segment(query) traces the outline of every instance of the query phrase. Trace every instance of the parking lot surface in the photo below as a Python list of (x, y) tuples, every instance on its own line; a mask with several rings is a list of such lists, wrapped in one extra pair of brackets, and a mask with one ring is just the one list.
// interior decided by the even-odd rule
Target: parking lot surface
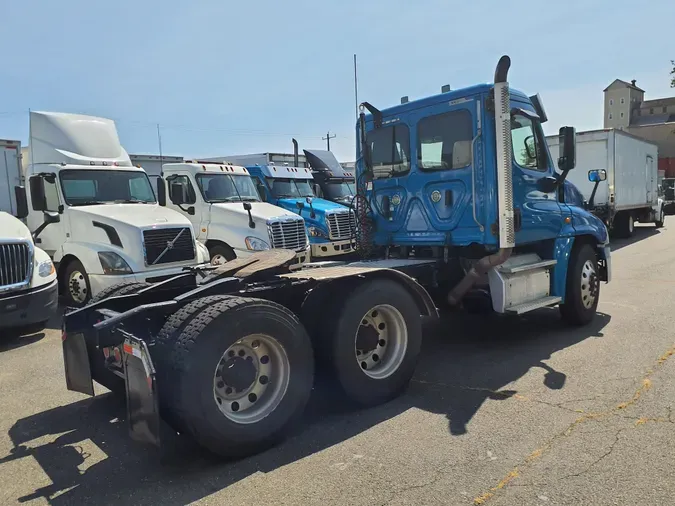
[(186, 504), (239, 505), (529, 505), (672, 504), (675, 493), (675, 415), (672, 410), (675, 394), (675, 340), (673, 310), (675, 295), (675, 217), (660, 231), (650, 226), (638, 227), (632, 240), (613, 243), (613, 281), (601, 287), (599, 314), (591, 325), (579, 329), (564, 326), (556, 309), (544, 309), (519, 318), (459, 314), (445, 315), (438, 326), (426, 331), (423, 355), (408, 393), (387, 405), (355, 411), (334, 402), (329, 386), (318, 384), (302, 426), (282, 445), (260, 455), (236, 462), (222, 462), (178, 439), (164, 462), (152, 451), (128, 439), (123, 404), (101, 388), (94, 399), (65, 390), (59, 323), (34, 336), (0, 336), (0, 504), (156, 504), (165, 506)]

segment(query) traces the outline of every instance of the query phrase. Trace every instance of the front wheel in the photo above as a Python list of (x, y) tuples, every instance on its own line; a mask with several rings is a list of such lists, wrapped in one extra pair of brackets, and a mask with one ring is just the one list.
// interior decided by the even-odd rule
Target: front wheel
[(398, 396), (407, 387), (414, 372), (421, 348), (422, 336), (422, 320), (417, 304), (408, 291), (399, 283), (389, 280), (364, 281), (349, 294), (344, 294), (341, 308), (337, 308), (333, 321), (326, 324), (327, 354), (326, 359), (343, 393), (352, 401), (363, 406), (374, 406), (388, 401)]
[(91, 290), (88, 275), (82, 263), (78, 260), (73, 260), (67, 266), (61, 280), (61, 286), (63, 289), (63, 294), (67, 306), (79, 308), (87, 304), (91, 298)]
[(231, 247), (224, 245), (219, 244), (214, 246), (209, 247), (210, 261), (211, 265), (221, 265), (226, 263), (232, 260), (236, 259), (236, 255), (234, 251)]
[(658, 219), (655, 222), (655, 226), (657, 229), (663, 227), (665, 218), (665, 214), (663, 208), (661, 208)]
[(568, 322), (574, 325), (584, 325), (592, 321), (596, 313), (599, 300), (599, 293), (600, 283), (597, 256), (593, 248), (587, 244), (582, 244), (573, 250), (573, 256), (568, 268), (566, 287), (565, 303), (560, 305), (560, 311), (563, 318)]

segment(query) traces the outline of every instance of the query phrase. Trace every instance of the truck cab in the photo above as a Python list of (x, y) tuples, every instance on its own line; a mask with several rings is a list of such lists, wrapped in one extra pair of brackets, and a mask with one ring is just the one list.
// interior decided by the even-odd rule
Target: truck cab
[(56, 314), (58, 306), (58, 289), (54, 265), (46, 252), (36, 246), (28, 229), (19, 219), (5, 212), (0, 211), (0, 315), (0, 331), (11, 329), (15, 331), (36, 330), (43, 328), (49, 319)]
[(355, 249), (354, 229), (355, 225), (355, 216), (352, 210), (343, 205), (316, 197), (313, 191), (313, 178), (310, 169), (301, 167), (279, 166), (271, 164), (245, 167), (253, 178), (262, 200), (298, 214), (304, 218), (311, 246), (311, 255), (312, 259), (332, 257), (353, 253)]
[(381, 110), (365, 101), (357, 127), (357, 193), (362, 196), (357, 203), (359, 250), (392, 257), (437, 259), (443, 264), (448, 286), (447, 302), (452, 305), (467, 303), (470, 295), (487, 299), (496, 312), (518, 314), (547, 306), (559, 305), (572, 322), (583, 323), (593, 317), (598, 300), (599, 280), (609, 281), (611, 268), (608, 235), (605, 223), (575, 203), (567, 201), (564, 183), (568, 172), (574, 168), (576, 148), (575, 130), (571, 127), (561, 127), (558, 172), (541, 127), (547, 119), (540, 96), (529, 96), (510, 87), (506, 78), (511, 60), (505, 56), (498, 63), (494, 83), (477, 85), (411, 101)]
[(354, 173), (344, 170), (332, 152), (323, 150), (304, 150), (306, 160), (310, 166), (314, 182), (314, 186), (315, 194), (320, 197), (331, 201), (345, 205), (350, 206), (355, 194)]
[(104, 118), (61, 113), (30, 112), (30, 144), (23, 155), (24, 171), (28, 192), (23, 186), (16, 189), (23, 210), (22, 214), (37, 243), (52, 259), (56, 266), (61, 291), (70, 307), (83, 306), (102, 289), (126, 281), (160, 281), (181, 272), (183, 268), (208, 261), (208, 251), (195, 240), (190, 221), (179, 213), (159, 206), (147, 175), (142, 168), (134, 167), (119, 140), (114, 122)]
[(163, 164), (162, 175), (158, 182), (160, 204), (184, 214), (191, 222), (198, 239), (208, 247), (211, 264), (218, 265), (237, 258), (244, 258), (257, 251), (275, 248), (291, 249), (296, 252), (297, 263), (306, 263), (310, 260), (309, 243), (303, 218), (294, 213), (261, 200), (255, 185), (246, 168), (226, 163), (189, 161), (183, 163)]

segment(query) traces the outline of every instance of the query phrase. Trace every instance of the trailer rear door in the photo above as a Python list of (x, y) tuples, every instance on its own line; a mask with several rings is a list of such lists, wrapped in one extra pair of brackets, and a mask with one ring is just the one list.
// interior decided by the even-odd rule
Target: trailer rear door
[(16, 214), (16, 202), (15, 198), (14, 187), (21, 184), (21, 172), (19, 154), (19, 143), (9, 143), (6, 141), (0, 141), (0, 211), (4, 211), (12, 214)]

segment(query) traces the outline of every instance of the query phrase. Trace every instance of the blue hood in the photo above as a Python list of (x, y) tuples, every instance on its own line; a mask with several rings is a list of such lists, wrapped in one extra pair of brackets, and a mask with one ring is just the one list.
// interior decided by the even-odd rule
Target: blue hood
[(585, 209), (585, 200), (583, 195), (574, 184), (570, 182), (566, 179), (563, 184), (563, 188), (565, 199), (565, 203)]
[(311, 218), (311, 212), (310, 207), (305, 200), (305, 198), (281, 198), (276, 201), (276, 205), (294, 213), (300, 214), (297, 205), (298, 202), (302, 202), (304, 205), (301, 215), (304, 219), (307, 225), (317, 227), (326, 232), (328, 232), (325, 219), (325, 213), (330, 210), (337, 209), (343, 209), (347, 207), (334, 202), (319, 198), (312, 198), (312, 206), (315, 214), (315, 218)]

